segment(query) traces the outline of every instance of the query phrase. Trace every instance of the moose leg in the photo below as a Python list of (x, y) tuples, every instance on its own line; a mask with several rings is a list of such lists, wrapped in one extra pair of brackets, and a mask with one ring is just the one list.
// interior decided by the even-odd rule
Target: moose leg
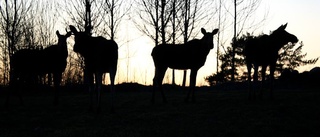
[(275, 64), (271, 64), (270, 67), (270, 97), (269, 95), (270, 99), (274, 99), (273, 93), (274, 79)]
[[(50, 73), (48, 73), (48, 82), (47, 80), (48, 84), (47, 82), (48, 86), (51, 86), (52, 80), (52, 74)], [(44, 80), (45, 85), (46, 83), (46, 81)]]
[(9, 108), (9, 105), (11, 96), (15, 96), (18, 97), (21, 107), (22, 106), (24, 105), (22, 95), (21, 96), (22, 92), (22, 89), (24, 89), (20, 86), (14, 86), (10, 85), (9, 88), (10, 89), (6, 91), (7, 96), (6, 94), (5, 107), (8, 108)]
[(20, 100), (20, 105), (24, 105), (24, 104), (22, 96), (22, 91), (27, 88), (27, 83), (25, 82), (29, 81), (27, 79), (28, 75), (24, 73), (25, 74), (19, 74), (19, 80), (15, 79), (16, 80), (14, 84), (15, 85), (13, 86), (18, 88), (14, 88), (14, 90), (18, 96)]
[(158, 76), (157, 67), (155, 70), (155, 74), (153, 80), (153, 87), (152, 94), (151, 103), (154, 104), (155, 102), (155, 93), (156, 87), (157, 89), (159, 85), (157, 81), (158, 81)]
[(7, 95), (5, 103), (5, 107), (9, 108), (10, 97), (16, 95), (19, 99), (21, 107), (22, 106), (24, 105), (22, 95), (22, 90), (25, 89), (26, 86), (25, 86), (23, 81), (25, 80), (20, 76), (19, 79), (20, 77), (19, 81), (15, 76), (10, 76), (9, 90), (5, 92), (7, 93)]
[(114, 84), (116, 72), (116, 68), (112, 69), (111, 68), (109, 75), (110, 73), (110, 80), (111, 86), (110, 84), (111, 99), (111, 113), (114, 113), (115, 111), (114, 107), (115, 95), (114, 96), (115, 92), (115, 88)]
[(100, 113), (101, 109), (101, 93), (102, 79), (102, 73), (100, 72), (98, 72), (96, 73), (95, 74), (96, 89), (97, 93), (97, 113)]
[(158, 76), (157, 71), (155, 71), (155, 75), (153, 79), (153, 87), (152, 94), (151, 103), (154, 104), (155, 102), (155, 93), (157, 87), (158, 89), (158, 85), (159, 86), (157, 82), (158, 80), (157, 74)]
[[(18, 86), (18, 88), (16, 92), (17, 92), (20, 102), (20, 106), (21, 104), (23, 107), (24, 104), (22, 96), (22, 89), (24, 88), (21, 88), (26, 86)], [(20, 85), (22, 85), (21, 83)], [(20, 81), (19, 80), (19, 82), (20, 82)]]
[(197, 70), (191, 70), (190, 77), (189, 92), (188, 90), (187, 96), (185, 100), (185, 102), (188, 102), (189, 100), (190, 93), (193, 95), (191, 95), (192, 97), (192, 102), (195, 102), (195, 96), (194, 94), (195, 90), (196, 78), (197, 74)]
[(15, 92), (16, 88), (21, 86), (16, 85), (18, 81), (17, 80), (13, 75), (13, 71), (12, 71), (10, 76), (9, 89), (10, 90), (6, 91), (7, 94), (5, 102), (5, 107), (8, 108), (9, 107), (9, 103), (10, 97), (12, 92)]
[[(53, 74), (54, 86), (54, 93), (55, 91), (54, 95), (55, 93), (54, 101), (54, 105), (58, 105), (59, 103), (60, 85), (62, 77), (62, 73), (55, 73)], [(50, 73), (49, 74), (50, 76)]]
[(154, 103), (155, 101), (155, 92), (156, 88), (159, 88), (160, 91), (162, 96), (163, 100), (164, 103), (168, 103), (167, 102), (164, 92), (163, 93), (162, 83), (165, 73), (167, 69), (166, 67), (156, 67), (155, 70), (155, 75), (153, 81), (153, 87), (152, 98), (151, 102)]
[(253, 80), (253, 92), (252, 90), (253, 94), (253, 98), (254, 100), (256, 96), (256, 92), (257, 88), (256, 90), (258, 83), (258, 70), (259, 66), (258, 65), (254, 65), (254, 69)]
[(18, 86), (19, 88), (19, 86), (11, 84), (14, 83), (10, 81), (9, 88), (9, 90), (5, 92), (7, 93), (5, 103), (5, 107), (8, 108), (9, 108), (9, 102), (11, 101), (9, 101), (11, 96), (14, 94), (11, 92), (16, 92)]
[(259, 92), (259, 96), (261, 100), (263, 97), (263, 91), (265, 87), (265, 82), (266, 68), (268, 66), (263, 65), (262, 68), (261, 72), (262, 74), (261, 73), (262, 78), (261, 87)]
[(252, 98), (252, 91), (251, 76), (251, 65), (252, 67), (251, 63), (249, 63), (251, 64), (247, 63), (247, 67), (248, 77), (248, 90), (249, 88), (248, 95), (248, 99), (251, 100)]
[(84, 69), (84, 82), (85, 86), (88, 90), (90, 95), (90, 102), (89, 111), (92, 111), (93, 109), (93, 89), (94, 91), (93, 86), (94, 82), (93, 79), (93, 75), (92, 73), (88, 73), (90, 72), (86, 69)]

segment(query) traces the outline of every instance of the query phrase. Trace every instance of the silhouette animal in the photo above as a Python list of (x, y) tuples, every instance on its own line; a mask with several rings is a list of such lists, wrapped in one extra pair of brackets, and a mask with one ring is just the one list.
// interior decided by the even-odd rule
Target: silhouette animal
[(118, 53), (118, 47), (117, 43), (113, 40), (108, 40), (101, 36), (97, 37), (93, 37), (89, 35), (85, 32), (78, 32), (74, 26), (70, 25), (70, 29), (73, 33), (75, 37), (74, 51), (78, 53), (84, 57), (85, 68), (84, 69), (85, 83), (89, 86), (90, 96), (90, 110), (93, 106), (93, 94), (91, 90), (94, 89), (94, 81), (93, 77), (95, 77), (96, 88), (97, 94), (97, 112), (101, 111), (100, 110), (101, 99), (101, 95), (102, 77), (103, 73), (109, 73), (110, 77), (111, 86), (111, 111), (114, 112), (113, 98), (114, 90), (115, 92), (114, 86), (114, 82), (117, 69)]
[(191, 69), (189, 90), (185, 101), (189, 101), (190, 92), (192, 92), (192, 101), (195, 101), (194, 92), (196, 81), (197, 71), (205, 64), (206, 58), (209, 52), (213, 47), (213, 37), (218, 31), (218, 29), (213, 30), (211, 33), (202, 28), (201, 31), (204, 36), (200, 39), (194, 39), (189, 41), (184, 44), (161, 44), (153, 48), (151, 55), (153, 59), (155, 67), (155, 73), (153, 81), (153, 87), (152, 100), (153, 104), (155, 100), (155, 87), (159, 87), (163, 98), (163, 102), (167, 102), (167, 101), (162, 88), (162, 82), (166, 71), (168, 67), (174, 69), (180, 69), (182, 70)]
[[(270, 35), (264, 35), (257, 37), (248, 40), (245, 46), (244, 51), (245, 59), (248, 73), (249, 93), (249, 99), (254, 98), (255, 98), (255, 89), (252, 89), (251, 80), (251, 70), (252, 66), (254, 68), (254, 72), (253, 76), (254, 86), (258, 85), (257, 84), (258, 78), (258, 70), (260, 65), (262, 68), (262, 85), (264, 85), (266, 71), (266, 67), (269, 66), (270, 72), (270, 97), (272, 100), (273, 96), (273, 87), (274, 73), (278, 56), (278, 52), (282, 47), (290, 42), (294, 43), (298, 42), (298, 40), (296, 36), (289, 33), (284, 29), (287, 27), (287, 22), (285, 25), (281, 25), (278, 29), (274, 30)], [(260, 95), (262, 98), (262, 91), (260, 91)]]
[(66, 35), (62, 35), (56, 30), (56, 34), (58, 38), (58, 42), (56, 45), (52, 45), (44, 49), (23, 49), (18, 51), (12, 55), (10, 64), (11, 66), (11, 81), (10, 79), (11, 84), (16, 84), (25, 85), (31, 81), (35, 82), (39, 75), (49, 74), (49, 75), (53, 74), (54, 84), (55, 90), (55, 95), (54, 104), (58, 104), (59, 93), (58, 87), (60, 86), (62, 75), (66, 67), (68, 54), (67, 45), (66, 39), (72, 34), (68, 31)]

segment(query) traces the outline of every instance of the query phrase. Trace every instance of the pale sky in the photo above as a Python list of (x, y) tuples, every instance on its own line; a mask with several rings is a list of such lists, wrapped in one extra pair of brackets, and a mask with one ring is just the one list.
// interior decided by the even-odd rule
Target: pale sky
[[(303, 41), (304, 45), (303, 49), (303, 53), (307, 53), (306, 59), (308, 59), (320, 57), (320, 34), (316, 33), (320, 31), (320, 0), (264, 0), (261, 4), (258, 11), (257, 18), (258, 18), (264, 15), (266, 10), (269, 12), (266, 20), (263, 26), (255, 31), (256, 35), (262, 33), (269, 34), (270, 31), (274, 30), (283, 24), (288, 23), (286, 30), (298, 37), (299, 41)], [(137, 82), (142, 84), (151, 85), (154, 74), (154, 67), (151, 52), (154, 45), (153, 41), (148, 37), (138, 31), (132, 23), (123, 23), (125, 24), (121, 30), (123, 32), (120, 39), (116, 41), (120, 47), (119, 48), (119, 63), (116, 78), (116, 83), (129, 82)], [(197, 81), (197, 85), (208, 85), (203, 78), (217, 72), (216, 71), (216, 54), (217, 46), (215, 45), (213, 50), (210, 51), (205, 64), (198, 72)], [(320, 66), (320, 60), (314, 65), (301, 67), (297, 69), (301, 72), (308, 70), (316, 66)], [(172, 70), (168, 69), (164, 79), (164, 83), (171, 83), (171, 76)], [(183, 71), (176, 71), (176, 83), (181, 85)], [(212, 31), (216, 27), (215, 24), (210, 23), (203, 27), (208, 31)], [(224, 29), (226, 35), (228, 33), (233, 33), (232, 27), (228, 29)], [(189, 85), (189, 76), (190, 72), (188, 70), (187, 81), (187, 85)], [(106, 81), (106, 85), (110, 82), (107, 74)], [(227, 35), (225, 39), (228, 39), (231, 35)], [(228, 47), (230, 42), (230, 41), (226, 41)], [(198, 38), (202, 37), (200, 32)], [(214, 42), (216, 45), (216, 38), (215, 36)], [(68, 49), (72, 49), (71, 45)], [(200, 31), (200, 29), (195, 31)]]
[[(302, 48), (303, 53), (307, 53), (306, 59), (311, 59), (320, 57), (320, 31), (320, 0), (262, 0), (262, 1), (256, 15), (255, 14), (257, 20), (263, 16), (268, 10), (268, 15), (265, 21), (260, 28), (254, 30), (254, 34), (260, 34), (262, 33), (269, 34), (270, 31), (274, 30), (283, 24), (288, 23), (286, 30), (298, 37), (299, 41), (303, 41), (304, 45), (303, 50)], [(142, 84), (151, 85), (154, 74), (154, 67), (151, 52), (154, 45), (153, 41), (148, 37), (137, 30), (135, 25), (128, 19), (124, 19), (123, 24), (121, 27), (119, 39), (115, 39), (119, 46), (119, 63), (116, 78), (116, 83), (129, 82), (137, 82)], [(197, 79), (197, 85), (208, 85), (203, 78), (217, 72), (216, 71), (216, 53), (217, 49), (216, 40), (216, 36), (214, 39), (214, 49), (210, 51), (205, 64), (202, 68), (199, 69)], [(226, 23), (228, 27), (220, 30), (224, 32), (225, 46), (231, 46), (229, 44), (233, 34), (232, 21)], [(217, 27), (217, 20), (215, 16), (212, 21), (203, 26), (207, 31), (211, 31)], [(62, 32), (65, 31), (65, 25), (62, 18), (58, 18), (55, 23), (55, 27)], [(305, 66), (298, 68), (299, 72), (307, 71), (317, 66), (320, 66), (320, 60), (314, 65)], [(172, 70), (168, 69), (164, 79), (164, 83), (171, 83), (171, 76)], [(176, 83), (181, 85), (183, 71), (176, 71)], [(208, 8), (217, 7), (216, 5), (205, 5), (200, 8)], [(71, 52), (73, 47), (72, 42), (69, 42), (69, 48)], [(187, 86), (189, 79), (189, 72), (188, 70), (187, 81)], [(109, 83), (108, 76), (107, 74), (106, 80), (107, 84)], [(137, 11), (133, 11), (129, 14), (133, 14)], [(201, 32), (197, 38), (201, 38)], [(200, 27), (199, 30), (193, 30), (200, 32)]]
[[(270, 31), (274, 30), (283, 24), (288, 23), (286, 30), (298, 37), (299, 41), (303, 41), (304, 45), (303, 52), (308, 54), (307, 55), (306, 59), (316, 58), (320, 56), (320, 34), (318, 34), (320, 31), (320, 0), (307, 0), (303, 1), (299, 0), (268, 0), (262, 2), (260, 6), (261, 10), (265, 9), (269, 11), (268, 17), (264, 26), (254, 32), (261, 33), (269, 34)], [(152, 59), (150, 55), (154, 44), (150, 39), (142, 35), (138, 35), (139, 33), (127, 30), (128, 34), (133, 33), (135, 41), (130, 42), (130, 55), (131, 57), (129, 61), (129, 82), (137, 82), (148, 85), (152, 84), (152, 81), (154, 73), (154, 68)], [(215, 55), (216, 51), (216, 44), (214, 49), (209, 52), (206, 63), (198, 72), (197, 81), (197, 85), (208, 85), (203, 78), (216, 72), (216, 59)], [(126, 81), (127, 75), (127, 62), (125, 60), (126, 55), (120, 55), (118, 74), (118, 82)], [(320, 66), (320, 60), (315, 65), (302, 67), (298, 68), (300, 72), (306, 71), (316, 66)], [(168, 69), (163, 83), (171, 82), (171, 69)], [(176, 71), (176, 83), (181, 85), (182, 71)], [(206, 31), (211, 31), (215, 26), (208, 26)], [(122, 48), (119, 51), (127, 52), (126, 48)], [(266, 14), (264, 12), (260, 14)], [(187, 77), (189, 77), (189, 71)], [(124, 80), (120, 79), (124, 78)]]
[[(307, 59), (315, 58), (320, 57), (320, 33), (319, 35), (320, 29), (320, 0), (303, 0), (305, 1), (297, 0), (269, 0), (267, 1), (270, 6), (268, 24), (264, 27), (264, 31), (266, 32), (275, 28), (279, 26), (279, 24), (288, 22), (288, 25), (286, 29), (288, 32), (293, 34), (298, 37), (299, 41), (303, 41), (304, 45), (303, 50), (304, 53), (307, 53)], [(320, 66), (320, 60), (315, 65), (302, 67), (298, 68), (300, 72), (308, 70), (316, 66)]]

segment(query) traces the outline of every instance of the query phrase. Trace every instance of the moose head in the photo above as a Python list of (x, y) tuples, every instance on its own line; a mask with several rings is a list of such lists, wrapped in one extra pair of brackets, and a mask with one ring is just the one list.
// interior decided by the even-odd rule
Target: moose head
[(71, 36), (71, 32), (68, 32), (68, 30), (66, 35), (61, 35), (57, 29), (56, 34), (58, 38), (58, 44), (56, 45), (63, 46), (67, 45), (67, 41), (66, 43), (67, 38)]
[(84, 55), (87, 49), (86, 46), (89, 45), (90, 45), (90, 41), (91, 41), (90, 39), (92, 38), (91, 35), (85, 32), (78, 32), (76, 28), (73, 26), (71, 25), (69, 26), (71, 31), (75, 36), (75, 42), (73, 50), (76, 52), (80, 53), (80, 54)]
[(272, 34), (270, 36), (274, 38), (275, 42), (276, 40), (279, 46), (280, 44), (281, 47), (289, 42), (293, 43), (297, 43), (298, 42), (298, 38), (294, 35), (287, 32), (285, 29), (287, 27), (287, 23), (285, 24), (280, 26), (279, 28), (272, 32)]
[(214, 29), (211, 33), (209, 32), (205, 32), (207, 31), (203, 28), (201, 28), (201, 32), (204, 36), (203, 35), (202, 42), (203, 42), (202, 45), (207, 45), (208, 47), (208, 49), (213, 49), (214, 46), (213, 41), (213, 36), (218, 33), (219, 29)]

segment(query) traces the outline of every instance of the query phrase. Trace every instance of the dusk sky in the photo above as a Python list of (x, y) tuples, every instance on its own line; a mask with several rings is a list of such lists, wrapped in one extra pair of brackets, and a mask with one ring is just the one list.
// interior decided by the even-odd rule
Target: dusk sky
[[(286, 29), (288, 32), (293, 34), (298, 37), (299, 41), (303, 41), (304, 44), (303, 51), (307, 53), (307, 57), (308, 59), (320, 57), (320, 33), (319, 35), (320, 29), (320, 0), (308, 0), (304, 1), (296, 0), (269, 0), (268, 3), (270, 8), (269, 12), (269, 17), (267, 25), (263, 28), (265, 32), (279, 26), (279, 23), (284, 23), (288, 22), (288, 25)], [(307, 70), (311, 70), (310, 69), (316, 66), (320, 66), (319, 60), (315, 65), (298, 68), (300, 72)]]
[[(299, 0), (262, 0), (257, 10), (252, 18), (248, 22), (249, 26), (251, 21), (258, 21), (266, 15), (265, 21), (258, 25), (259, 27), (252, 30), (245, 30), (241, 33), (252, 33), (256, 35), (263, 33), (267, 34), (276, 29), (281, 25), (288, 23), (286, 30), (290, 33), (296, 35), (301, 43), (302, 40), (304, 44), (303, 53), (307, 53), (307, 57), (304, 59), (312, 59), (320, 56), (320, 35), (318, 34), (320, 31), (320, 0), (307, 0), (303, 1)], [(137, 82), (142, 84), (151, 85), (154, 74), (154, 66), (151, 54), (152, 49), (154, 46), (154, 42), (144, 34), (140, 32), (132, 22), (132, 18), (125, 16), (120, 26), (119, 32), (116, 39), (115, 39), (119, 46), (119, 58), (118, 69), (116, 79), (116, 83), (129, 82)], [(217, 38), (215, 35), (214, 40), (214, 48), (210, 51), (205, 64), (198, 72), (197, 81), (197, 85), (208, 85), (203, 78), (217, 72), (216, 66)], [(223, 36), (224, 47), (230, 46), (231, 39), (233, 36), (233, 28), (232, 9), (233, 11), (232, 1), (221, 1), (230, 4), (225, 7), (230, 12), (225, 12), (224, 15), (228, 18), (226, 22), (223, 22), (224, 28), (219, 28)], [(218, 27), (217, 22), (217, 14), (207, 14), (211, 21), (205, 24), (201, 24), (193, 31), (199, 34), (195, 37), (199, 39), (203, 36), (200, 32), (201, 27), (205, 28), (208, 32)], [(63, 17), (58, 17), (55, 23), (55, 28), (63, 32), (66, 28)], [(319, 60), (315, 65), (304, 66), (298, 68), (299, 72), (307, 71), (316, 66), (320, 66)], [(171, 83), (171, 74), (172, 70), (168, 69), (164, 79), (164, 83)], [(202, 9), (211, 10), (217, 7), (217, 0), (213, 4), (200, 6)], [(181, 84), (183, 71), (176, 71), (176, 83)], [(134, 15), (139, 11), (137, 6), (133, 5), (132, 11), (129, 12), (131, 17), (135, 17)], [(71, 53), (73, 46), (73, 38), (69, 38), (69, 43), (68, 47)], [(61, 1), (62, 5), (58, 6), (59, 10), (66, 4)], [(106, 80), (109, 84), (108, 74)], [(130, 3), (130, 1), (125, 1), (126, 3)], [(52, 30), (53, 34), (56, 30)], [(71, 23), (70, 25), (75, 25)]]
[[(295, 0), (268, 0), (266, 1), (262, 1), (256, 14), (257, 18), (263, 16), (268, 13), (266, 20), (261, 27), (254, 31), (255, 34), (259, 34), (263, 33), (268, 34), (273, 30), (277, 29), (282, 24), (288, 23), (286, 30), (290, 33), (296, 35), (300, 41), (304, 42), (303, 53), (307, 53), (307, 57), (304, 59), (310, 59), (320, 57), (320, 35), (318, 34), (320, 31), (320, 1), (316, 0), (309, 0), (305, 1)], [(129, 81), (134, 82), (135, 81), (144, 84), (152, 84), (152, 80), (154, 73), (154, 68), (152, 59), (150, 55), (151, 51), (154, 46), (153, 42), (149, 38), (142, 36), (137, 36), (138, 32), (132, 32), (136, 39), (130, 43), (130, 51), (132, 55), (130, 59), (129, 68)], [(217, 45), (215, 45), (214, 49), (209, 52), (206, 63), (198, 72), (197, 81), (197, 85), (208, 85), (203, 78), (216, 72), (216, 50)], [(126, 61), (121, 61), (121, 58), (118, 63), (120, 63), (118, 71), (118, 80), (122, 82), (121, 77), (126, 79)], [(299, 72), (307, 71), (316, 66), (320, 66), (319, 60), (315, 65), (304, 66), (298, 68)], [(171, 81), (171, 69), (168, 69), (163, 82), (167, 83)], [(232, 37), (232, 28), (224, 29), (226, 37)], [(176, 83), (181, 84), (182, 71), (177, 71), (177, 79)], [(204, 27), (207, 31), (211, 31), (217, 26), (215, 26), (209, 24)], [(127, 50), (123, 48), (119, 50), (119, 52)], [(213, 42), (216, 43), (216, 36)], [(201, 34), (196, 38), (201, 38)], [(226, 43), (230, 43), (228, 40)]]

